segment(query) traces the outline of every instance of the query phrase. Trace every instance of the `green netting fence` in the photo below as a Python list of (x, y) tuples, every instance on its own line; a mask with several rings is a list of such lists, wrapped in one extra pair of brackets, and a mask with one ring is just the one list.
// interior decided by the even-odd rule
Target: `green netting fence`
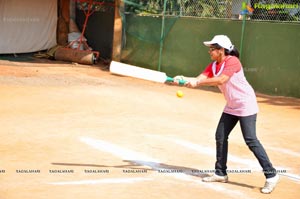
[[(125, 49), (122, 56), (125, 61), (130, 56), (137, 57), (134, 61), (139, 64), (138, 56), (143, 58), (143, 62), (149, 63), (147, 67), (154, 69), (161, 70), (162, 55), (165, 41), (169, 32), (179, 18), (216, 19), (237, 20), (241, 20), (241, 31), (239, 45), (240, 53), (242, 57), (244, 32), (246, 21), (272, 22), (291, 23), (300, 24), (300, 0), (212, 0), (123, 0), (123, 11), (121, 8), (121, 15), (123, 19), (123, 46), (127, 45), (126, 41), (132, 42), (136, 39), (144, 42), (144, 47), (148, 49), (147, 53), (141, 54), (140, 46), (134, 49), (135, 43), (130, 43), (131, 47), (130, 51)], [(130, 20), (130, 26), (126, 26), (126, 21)], [(144, 23), (141, 23), (139, 17), (143, 17)], [(132, 37), (130, 41), (125, 36)], [(135, 23), (136, 20), (140, 22)]]
[(300, 43), (300, 0), (294, 0), (170, 0), (122, 0), (120, 12), (123, 22), (123, 30), (121, 58), (122, 62), (165, 72), (170, 76), (180, 74), (190, 76), (198, 75), (211, 60), (207, 53), (207, 48), (203, 45), (203, 41), (210, 40), (215, 34), (225, 34), (229, 36), (235, 46), (239, 49), (242, 63), (247, 77), (257, 91), (265, 93), (300, 97), (300, 87), (298, 83), (300, 76), (300, 55), (297, 50)]

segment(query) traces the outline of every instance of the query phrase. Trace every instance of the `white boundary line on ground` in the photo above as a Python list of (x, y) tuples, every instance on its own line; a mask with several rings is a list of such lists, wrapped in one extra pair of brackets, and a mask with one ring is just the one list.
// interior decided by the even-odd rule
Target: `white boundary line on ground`
[(266, 148), (269, 150), (272, 150), (277, 152), (280, 153), (287, 155), (298, 157), (300, 157), (300, 153), (295, 152), (287, 149), (284, 149), (276, 147), (267, 146)]
[[(172, 142), (176, 144), (180, 145), (184, 147), (195, 151), (198, 153), (204, 154), (210, 156), (215, 156), (215, 149), (214, 149), (197, 144), (177, 138), (174, 138), (174, 136), (170, 137), (165, 137), (158, 135), (145, 134), (145, 136), (158, 139), (160, 140)], [(228, 161), (230, 161), (247, 166), (247, 168), (239, 168), (239, 170), (250, 170), (253, 172), (262, 172), (262, 170), (258, 162), (250, 159), (240, 158), (229, 154), (228, 157)], [(286, 172), (286, 173), (281, 172), (277, 173), (282, 176), (285, 176), (296, 182), (300, 183), (300, 176), (298, 175)], [(293, 170), (290, 168), (280, 166), (276, 166), (277, 171), (284, 171)], [(298, 153), (290, 153), (290, 155), (295, 155)], [(277, 149), (278, 152), (283, 152), (279, 149)]]
[[(209, 148), (211, 147), (206, 147), (186, 141), (173, 138), (171, 139), (167, 139), (167, 140), (182, 146), (193, 150), (199, 153), (204, 154), (211, 156), (215, 156), (215, 149)], [(245, 164), (250, 167), (251, 167), (252, 170), (261, 170), (259, 166), (258, 162), (254, 161), (249, 159), (241, 158), (228, 154), (228, 161), (230, 161), (241, 164)]]
[[(157, 170), (161, 169), (159, 160), (156, 160), (141, 153), (136, 152), (105, 141), (97, 139), (95, 139), (87, 137), (80, 137), (79, 140), (84, 143), (98, 150), (102, 151), (107, 152), (114, 155), (123, 160), (131, 160), (145, 166), (150, 166), (153, 170)], [(240, 198), (249, 199), (245, 194), (239, 191), (236, 191), (230, 190), (222, 185), (221, 183), (207, 183), (203, 182), (199, 179), (195, 179), (195, 177), (190, 176), (183, 173), (174, 173), (170, 174), (165, 174), (168, 176), (173, 177), (177, 179), (189, 182), (192, 182), (192, 184), (198, 184), (204, 187), (212, 189), (212, 190), (222, 192), (222, 194), (226, 194), (232, 197), (236, 198)]]
[(141, 160), (151, 162), (158, 162), (160, 161), (150, 157), (149, 157), (141, 153), (130, 150), (125, 148), (121, 148), (120, 146), (104, 141), (87, 137), (79, 137), (80, 141), (94, 148), (102, 151), (106, 151), (118, 157), (120, 157), (124, 160)]
[[(159, 139), (165, 141), (170, 141), (177, 144), (187, 148), (195, 151), (199, 153), (211, 156), (215, 156), (215, 150), (211, 149), (212, 148), (202, 146), (198, 144), (195, 144), (191, 142), (182, 140), (175, 138), (167, 138), (157, 135), (147, 135), (147, 136)], [(228, 161), (231, 161), (240, 164), (248, 166), (249, 167), (244, 169), (246, 170), (250, 169), (253, 171), (257, 171), (262, 172), (262, 170), (260, 166), (257, 161), (252, 160), (243, 158), (240, 158), (232, 155), (228, 155)], [(300, 175), (298, 175), (290, 173), (277, 173), (280, 175), (285, 176), (294, 181), (299, 182), (300, 182)], [(292, 170), (281, 166), (276, 166), (277, 171), (281, 170), (283, 171)]]
[(149, 178), (109, 178), (105, 179), (95, 180), (87, 180), (75, 181), (57, 182), (48, 183), (48, 184), (55, 185), (83, 185), (104, 184), (112, 184), (129, 183), (133, 183), (146, 181), (150, 181), (153, 179)]

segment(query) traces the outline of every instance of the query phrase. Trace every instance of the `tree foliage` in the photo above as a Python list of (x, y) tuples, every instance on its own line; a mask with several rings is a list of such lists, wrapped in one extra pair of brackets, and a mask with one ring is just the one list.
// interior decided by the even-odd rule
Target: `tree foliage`
[[(166, 5), (166, 14), (171, 15), (191, 16), (208, 17), (221, 17), (220, 14), (224, 8), (224, 2), (228, 2), (232, 0), (225, 0), (221, 2), (220, 0), (167, 0)], [(163, 10), (164, 0), (124, 0), (126, 7), (127, 12), (139, 13), (143, 13), (160, 14)]]

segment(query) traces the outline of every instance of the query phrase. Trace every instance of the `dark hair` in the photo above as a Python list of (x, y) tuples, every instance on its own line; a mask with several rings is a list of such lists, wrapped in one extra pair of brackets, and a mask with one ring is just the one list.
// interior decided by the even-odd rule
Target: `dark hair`
[(238, 52), (237, 48), (234, 47), (231, 51), (230, 51), (226, 49), (225, 50), (225, 55), (231, 55), (236, 57), (239, 58), (239, 50)]
[[(239, 53), (238, 49), (234, 47), (230, 52), (228, 49), (224, 49), (225, 51), (225, 55), (228, 56), (226, 55), (231, 55), (236, 57), (239, 58)], [(222, 47), (218, 44), (212, 44), (212, 48), (213, 46), (214, 48), (219, 49), (224, 48)]]
[(224, 48), (222, 47), (218, 44), (212, 44), (211, 46), (216, 49), (219, 49)]

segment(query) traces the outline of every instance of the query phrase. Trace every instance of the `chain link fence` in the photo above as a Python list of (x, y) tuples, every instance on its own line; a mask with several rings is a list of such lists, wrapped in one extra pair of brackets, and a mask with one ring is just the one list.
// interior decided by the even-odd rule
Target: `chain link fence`
[(300, 0), (165, 0), (124, 0), (126, 13), (131, 13), (149, 15), (162, 15), (163, 12), (165, 15), (174, 16), (194, 17), (205, 18), (235, 19), (242, 19), (244, 15), (248, 20), (275, 21), (296, 22), (300, 22)]

